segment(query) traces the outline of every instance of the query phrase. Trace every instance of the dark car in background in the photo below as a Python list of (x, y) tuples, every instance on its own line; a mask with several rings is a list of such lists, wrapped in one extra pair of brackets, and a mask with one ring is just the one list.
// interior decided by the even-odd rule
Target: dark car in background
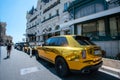
[(29, 44), (26, 42), (21, 42), (19, 43), (15, 43), (14, 48), (21, 51), (24, 51), (24, 47)]

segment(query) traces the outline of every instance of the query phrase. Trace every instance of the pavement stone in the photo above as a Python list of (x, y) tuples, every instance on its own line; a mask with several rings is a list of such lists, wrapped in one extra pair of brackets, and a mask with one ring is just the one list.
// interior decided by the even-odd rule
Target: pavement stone
[(103, 65), (100, 69), (104, 72), (104, 71), (107, 72), (111, 73), (112, 75), (120, 79), (120, 61), (119, 60), (115, 60), (111, 59), (103, 58)]

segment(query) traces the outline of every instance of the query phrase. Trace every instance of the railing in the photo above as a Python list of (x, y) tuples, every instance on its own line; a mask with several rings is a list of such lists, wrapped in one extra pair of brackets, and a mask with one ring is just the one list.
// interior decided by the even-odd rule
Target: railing
[(33, 25), (32, 27), (28, 28), (27, 29), (27, 30), (33, 28), (37, 26), (38, 25)]
[(57, 15), (54, 15), (42, 21), (41, 23), (43, 23), (57, 16), (59, 16), (59, 14), (55, 14)]
[(35, 21), (33, 20), (37, 19), (37, 16), (36, 16), (30, 20), (30, 22)]
[(43, 13), (47, 12), (48, 11), (60, 3), (60, 0), (58, 0), (55, 2), (44, 10)]

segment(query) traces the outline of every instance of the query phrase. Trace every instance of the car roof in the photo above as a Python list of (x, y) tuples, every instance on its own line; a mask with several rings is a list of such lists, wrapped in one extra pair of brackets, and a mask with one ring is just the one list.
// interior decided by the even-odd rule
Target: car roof
[(85, 37), (87, 36), (77, 35), (60, 35), (58, 36), (52, 36), (55, 37), (76, 37), (77, 36), (81, 37)]

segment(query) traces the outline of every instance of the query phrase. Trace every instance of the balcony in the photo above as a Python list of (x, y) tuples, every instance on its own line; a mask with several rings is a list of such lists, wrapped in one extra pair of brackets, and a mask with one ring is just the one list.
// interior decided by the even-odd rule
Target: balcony
[(55, 2), (44, 10), (43, 13), (45, 13), (56, 6), (60, 3), (60, 0), (58, 0)]
[(31, 22), (35, 20), (36, 18), (37, 20), (37, 16), (33, 17), (30, 21)]
[(59, 14), (56, 14), (42, 21), (41, 23), (43, 23), (57, 16), (59, 16)]
[(27, 28), (27, 30), (33, 28), (37, 26), (38, 25), (34, 25), (31, 27)]

